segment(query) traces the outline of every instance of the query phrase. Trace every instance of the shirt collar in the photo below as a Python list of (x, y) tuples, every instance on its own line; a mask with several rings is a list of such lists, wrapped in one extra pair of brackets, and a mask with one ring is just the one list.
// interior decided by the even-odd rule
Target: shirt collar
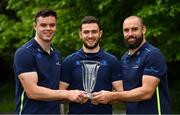
[(127, 56), (130, 57), (137, 56), (135, 55), (140, 55), (140, 54), (145, 48), (146, 46), (147, 48), (148, 42), (145, 42), (133, 55), (130, 55), (128, 51), (127, 54)]
[(96, 53), (95, 54), (95, 55), (88, 57), (85, 53), (82, 48), (78, 51), (78, 56), (79, 56), (84, 59), (87, 58), (91, 59), (91, 58), (95, 59), (93, 58), (98, 58), (98, 59), (102, 57), (103, 51), (104, 50), (100, 48), (100, 50)]
[[(32, 39), (33, 45), (33, 46), (38, 52), (47, 53), (45, 50), (44, 52), (44, 50), (35, 39)], [(50, 49), (51, 53), (55, 51), (55, 48), (52, 44)]]

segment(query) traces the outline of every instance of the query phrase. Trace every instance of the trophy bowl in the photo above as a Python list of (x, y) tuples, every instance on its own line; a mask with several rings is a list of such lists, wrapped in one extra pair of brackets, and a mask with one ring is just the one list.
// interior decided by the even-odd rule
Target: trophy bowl
[(80, 61), (80, 62), (82, 69), (82, 77), (83, 87), (86, 93), (87, 97), (91, 98), (92, 97), (92, 93), (91, 93), (94, 89), (96, 83), (97, 75), (99, 68), (101, 63), (97, 61), (87, 60), (84, 60)]

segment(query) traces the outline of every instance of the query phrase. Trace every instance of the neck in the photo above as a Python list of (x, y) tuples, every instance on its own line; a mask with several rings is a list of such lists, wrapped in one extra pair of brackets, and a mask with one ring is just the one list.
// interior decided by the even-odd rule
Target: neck
[(35, 39), (42, 48), (43, 50), (50, 54), (51, 42), (44, 41), (42, 40), (37, 36), (35, 36)]
[(129, 55), (133, 55), (143, 44), (147, 41), (144, 39), (143, 40), (139, 47), (135, 49), (129, 49)]
[(92, 49), (90, 49), (86, 48), (83, 44), (83, 48), (82, 46), (84, 52), (87, 53), (95, 53), (99, 52), (100, 48), (99, 44), (97, 47), (96, 47)]

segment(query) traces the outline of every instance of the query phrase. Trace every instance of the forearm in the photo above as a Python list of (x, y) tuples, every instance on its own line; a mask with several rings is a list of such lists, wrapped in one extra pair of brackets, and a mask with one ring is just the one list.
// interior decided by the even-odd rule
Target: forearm
[(67, 96), (68, 92), (67, 90), (55, 90), (44, 87), (38, 86), (36, 86), (34, 87), (30, 90), (27, 92), (26, 92), (28, 97), (35, 100), (48, 101), (58, 100), (62, 100), (67, 99), (68, 95)]
[(116, 92), (112, 95), (113, 100), (123, 101), (127, 101), (132, 102), (146, 100), (152, 98), (153, 95), (155, 91), (157, 86), (159, 85), (157, 84), (161, 81), (159, 79), (153, 76), (145, 75), (143, 75), (142, 84), (142, 86), (132, 89), (128, 91)]
[(112, 102), (115, 101), (128, 101), (132, 102), (146, 100), (146, 99), (150, 99), (152, 96), (152, 92), (147, 90), (142, 87), (138, 87), (140, 88), (135, 88), (135, 89), (128, 91), (117, 92), (113, 92), (112, 97)]

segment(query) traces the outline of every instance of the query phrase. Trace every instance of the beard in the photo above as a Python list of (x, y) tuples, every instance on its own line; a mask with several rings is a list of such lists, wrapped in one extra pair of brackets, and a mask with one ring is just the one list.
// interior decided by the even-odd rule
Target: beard
[[(143, 34), (139, 35), (141, 36), (131, 36), (124, 40), (124, 42), (127, 48), (130, 49), (135, 49), (139, 47), (143, 41)], [(134, 38), (136, 40), (132, 43), (128, 42), (128, 41), (130, 38)]]
[(88, 49), (93, 49), (97, 47), (99, 43), (99, 39), (95, 44), (91, 46), (89, 45), (84, 41), (83, 40), (83, 45)]

